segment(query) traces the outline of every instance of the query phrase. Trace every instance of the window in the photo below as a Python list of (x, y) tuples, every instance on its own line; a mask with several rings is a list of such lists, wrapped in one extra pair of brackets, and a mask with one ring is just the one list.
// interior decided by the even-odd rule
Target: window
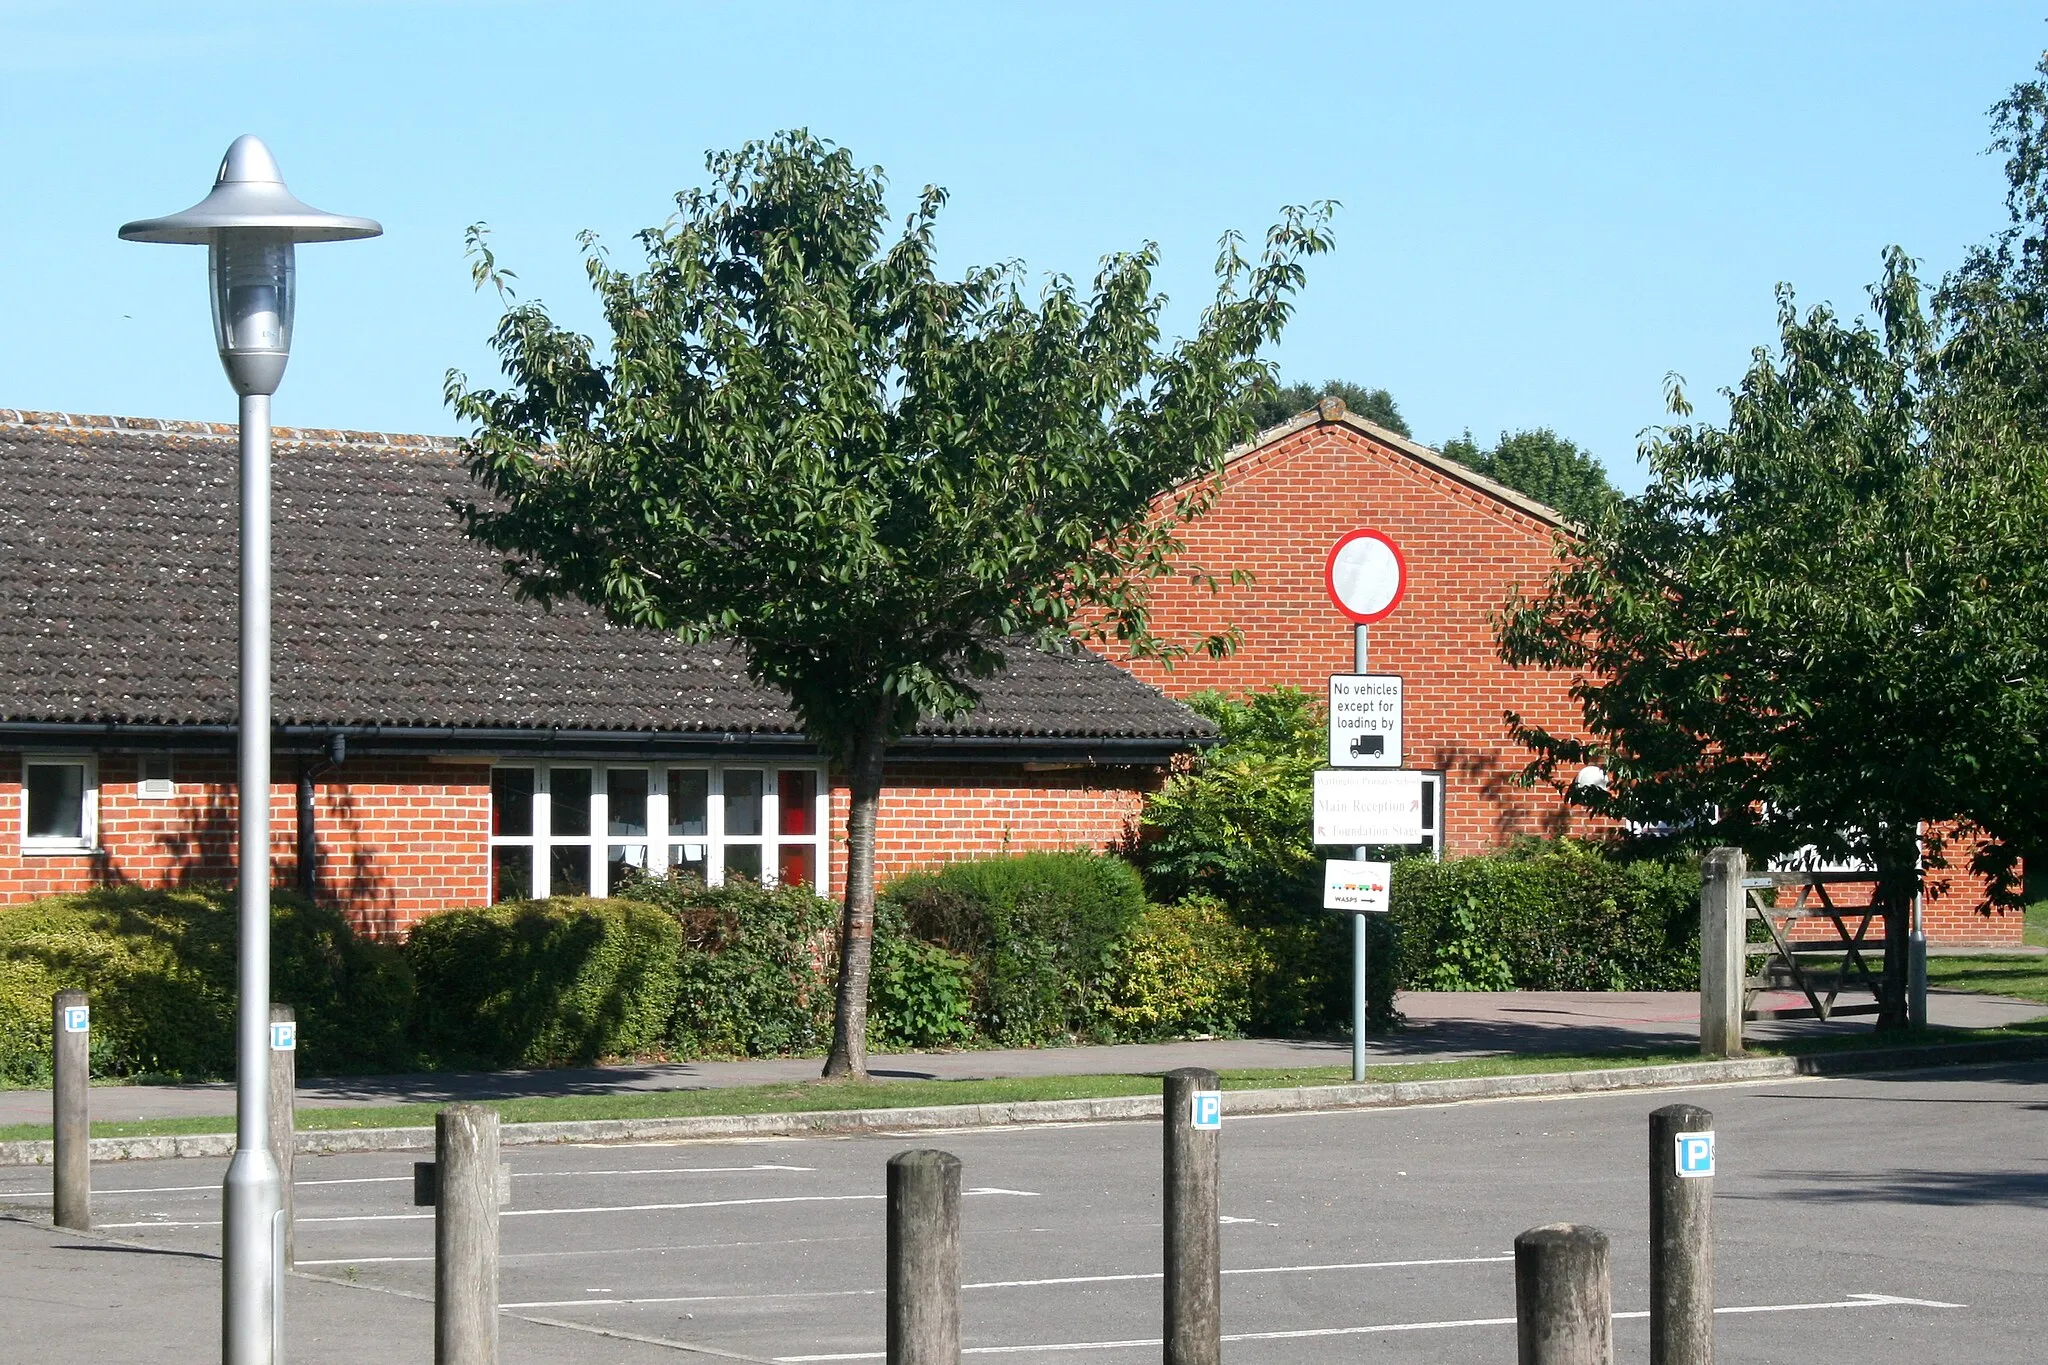
[(176, 794), (171, 755), (161, 755), (144, 755), (138, 761), (137, 797), (144, 800), (169, 800)]
[(1423, 835), (1420, 850), (1430, 858), (1440, 860), (1443, 855), (1443, 825), (1445, 782), (1443, 773), (1425, 771), (1422, 775), (1422, 829)]
[(825, 891), (827, 794), (819, 770), (759, 764), (646, 766), (591, 764), (498, 765), (492, 777), (492, 875), (495, 900), (554, 895), (606, 895), (630, 869), (685, 871), (715, 886), (734, 876), (774, 883), (798, 882)]
[(22, 793), (22, 852), (26, 854), (88, 852), (96, 845), (97, 777), (93, 761), (86, 758), (36, 758), (25, 760)]

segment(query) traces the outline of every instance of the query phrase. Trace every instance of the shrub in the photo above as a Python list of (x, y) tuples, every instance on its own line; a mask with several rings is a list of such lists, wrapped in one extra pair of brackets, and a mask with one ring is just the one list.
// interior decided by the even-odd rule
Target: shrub
[(911, 934), (971, 960), (975, 971), (975, 1023), (987, 1039), (1007, 1047), (1056, 1042), (1094, 1031), (1111, 947), (1146, 911), (1145, 891), (1135, 870), (1121, 859), (1092, 853), (1038, 853), (971, 860), (898, 878), (885, 889), (885, 899), (900, 912)]
[[(237, 920), (234, 892), (213, 887), (171, 892), (108, 888), (46, 899), (0, 912), (0, 1079), (16, 1084), (48, 1083), (50, 996), (61, 988), (85, 989), (93, 1003), (92, 1064), (95, 1075), (206, 1079), (232, 1072)], [(274, 895), (272, 925), (273, 997), (294, 1007), (299, 1023), (300, 1069), (307, 1074), (386, 1069), (403, 1065), (413, 986), (399, 950), (356, 937), (340, 914), (281, 891)]]
[(886, 1049), (923, 1049), (963, 1044), (974, 1040), (974, 966), (966, 957), (912, 936), (894, 907), (883, 906), (878, 919), (870, 979), (869, 1045)]
[(418, 983), (417, 1036), (424, 1057), (436, 1065), (535, 1066), (577, 1063), (653, 1050), (662, 1042), (676, 1007), (681, 936), (675, 918), (651, 906), (629, 901), (559, 898), (453, 911), (434, 916), (415, 927), (405, 949)]
[(679, 1054), (689, 1056), (751, 1056), (808, 1052), (822, 1047), (830, 1036), (835, 975), (837, 907), (798, 885), (766, 889), (747, 881), (710, 889), (692, 877), (673, 875), (664, 879), (638, 879), (624, 892), (665, 910), (680, 927), (677, 994), (666, 1034)]
[(1102, 1015), (1115, 1038), (1130, 1040), (1149, 1040), (1194, 1034), (1237, 1035), (1251, 1022), (1253, 984), (1269, 966), (1259, 938), (1233, 921), (1220, 901), (1199, 896), (1170, 906), (1149, 906), (1127, 932), (1112, 945), (1102, 996)]
[(1402, 940), (1403, 984), (1422, 989), (1679, 990), (1696, 986), (1699, 959), (1698, 870), (1690, 862), (1659, 860), (1622, 861), (1591, 847), (1568, 840), (1529, 844), (1501, 854), (1445, 861), (1409, 860), (1396, 866), (1392, 913)]

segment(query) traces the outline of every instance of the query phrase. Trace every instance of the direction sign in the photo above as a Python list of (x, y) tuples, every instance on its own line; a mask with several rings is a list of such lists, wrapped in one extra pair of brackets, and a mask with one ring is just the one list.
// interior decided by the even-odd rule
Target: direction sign
[(1386, 913), (1390, 911), (1391, 865), (1383, 862), (1331, 859), (1325, 862), (1323, 909), (1342, 913)]
[(1339, 611), (1357, 624), (1370, 624), (1391, 615), (1405, 594), (1407, 571), (1404, 557), (1392, 539), (1377, 530), (1361, 529), (1342, 536), (1328, 553), (1325, 569), (1326, 590)]
[(1423, 840), (1423, 774), (1410, 771), (1321, 770), (1314, 772), (1313, 843), (1323, 845), (1420, 844)]
[(1398, 674), (1340, 674), (1329, 677), (1328, 711), (1329, 719), (1329, 764), (1339, 768), (1398, 768), (1402, 766), (1403, 681)]

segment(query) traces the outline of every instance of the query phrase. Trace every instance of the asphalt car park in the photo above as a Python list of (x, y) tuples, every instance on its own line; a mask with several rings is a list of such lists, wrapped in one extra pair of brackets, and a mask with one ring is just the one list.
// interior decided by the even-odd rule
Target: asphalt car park
[[(1527, 1226), (1561, 1220), (1596, 1224), (1612, 1234), (1620, 1358), (1647, 1354), (1647, 1111), (1678, 1097), (1713, 1110), (1719, 1140), (1715, 1200), (1719, 1357), (1724, 1361), (2014, 1361), (2039, 1358), (2048, 1323), (2037, 1270), (2048, 1250), (2043, 1110), (2048, 1065), (2028, 1064), (1643, 1094), (1226, 1119), (1223, 1137), (1224, 1326), (1233, 1360), (1497, 1362), (1513, 1354), (1512, 1237)], [(1160, 1330), (1160, 1131), (1154, 1123), (1106, 1123), (883, 1136), (604, 1146), (507, 1147), (514, 1187), (501, 1227), (508, 1360), (552, 1358), (550, 1338), (582, 1361), (704, 1354), (789, 1363), (881, 1359), (885, 1160), (907, 1146), (943, 1147), (963, 1159), (963, 1322), (967, 1353), (1045, 1360), (1154, 1358)], [(369, 1358), (426, 1359), (418, 1307), (433, 1295), (433, 1211), (412, 1206), (412, 1151), (299, 1159), (294, 1297), (357, 1298), (360, 1312), (321, 1308), (324, 1334), (360, 1333)], [(192, 1261), (218, 1249), (220, 1160), (109, 1164), (94, 1169), (96, 1234)], [(47, 1217), (47, 1171), (0, 1170), (0, 1204)], [(150, 1324), (107, 1316), (104, 1331), (146, 1333)], [(137, 1254), (121, 1272), (146, 1277), (162, 1260)]]

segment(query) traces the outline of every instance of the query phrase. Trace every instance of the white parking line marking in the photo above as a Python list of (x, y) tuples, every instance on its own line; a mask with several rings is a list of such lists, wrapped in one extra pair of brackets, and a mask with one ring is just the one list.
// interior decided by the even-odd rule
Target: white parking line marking
[[(816, 1168), (801, 1166), (763, 1163), (754, 1165), (701, 1168), (649, 1168), (585, 1171), (513, 1171), (514, 1179), (554, 1179), (619, 1176), (783, 1172), (814, 1172)], [(171, 1187), (93, 1188), (94, 1197), (167, 1193), (218, 1192), (222, 1186), (218, 1182), (207, 1185)], [(295, 1188), (383, 1183), (411, 1184), (412, 1176), (309, 1179), (295, 1180)], [(0, 1198), (48, 1200), (53, 1197), (50, 1191), (13, 1193), (0, 1191)], [(988, 1190), (968, 1193), (1022, 1193), (1026, 1192)]]
[[(759, 1294), (736, 1294), (543, 1301), (502, 1304), (505, 1309), (592, 1305), (619, 1306), (690, 1303), (775, 1301), (819, 1298), (873, 1296), (884, 1292), (877, 1288)], [(1236, 1268), (1223, 1270), (1223, 1275), (1263, 1275), (1512, 1262), (1513, 1256), (1499, 1256)], [(1141, 1272), (1024, 1280), (962, 1283), (962, 1291), (992, 1289), (1161, 1280), (1162, 1272)]]
[[(655, 1203), (623, 1206), (597, 1206), (535, 1209), (503, 1209), (499, 1216), (503, 1218), (688, 1210), (712, 1208), (824, 1202), (879, 1201), (886, 1199), (885, 1193), (868, 1194), (793, 1196), (686, 1202)], [(418, 1213), (320, 1216), (296, 1218), (299, 1225), (430, 1220), (436, 1215), (430, 1211)], [(152, 1227), (220, 1227), (220, 1220), (175, 1221), (158, 1219), (136, 1222), (99, 1224), (108, 1229)], [(995, 1189), (976, 1189), (966, 1193), (1034, 1196), (1033, 1192)]]
[[(500, 1218), (623, 1213), (627, 1212), (672, 1211), (728, 1207), (828, 1202), (879, 1201), (886, 1199), (886, 1194), (871, 1194), (794, 1196), (687, 1202), (657, 1203), (626, 1206), (597, 1206), (539, 1209), (503, 1209)], [(429, 1211), (417, 1213), (301, 1217), (295, 1220), (298, 1225), (431, 1220), (436, 1214)], [(188, 1221), (153, 1221), (99, 1224), (108, 1229), (151, 1227), (211, 1227), (220, 1225), (220, 1220)]]
[[(1280, 1340), (1514, 1325), (1515, 1317), (1503, 1317), (1226, 1334), (1221, 1339), (1226, 1342)], [(1852, 1294), (1846, 1299), (1823, 1302), (1725, 1307), (1714, 1310), (1721, 1314), (1746, 1314), (1904, 1306), (1959, 1310), (1967, 1305), (1880, 1294)], [(962, 1349), (962, 1355), (978, 1355), (1153, 1348), (1163, 1345), (1161, 1338), (1103, 1341), (972, 1347)], [(776, 1357), (777, 1365), (813, 1365), (818, 1362), (884, 1359), (884, 1351)], [(1648, 1318), (1647, 1310), (1613, 1314), (1616, 1320)]]

